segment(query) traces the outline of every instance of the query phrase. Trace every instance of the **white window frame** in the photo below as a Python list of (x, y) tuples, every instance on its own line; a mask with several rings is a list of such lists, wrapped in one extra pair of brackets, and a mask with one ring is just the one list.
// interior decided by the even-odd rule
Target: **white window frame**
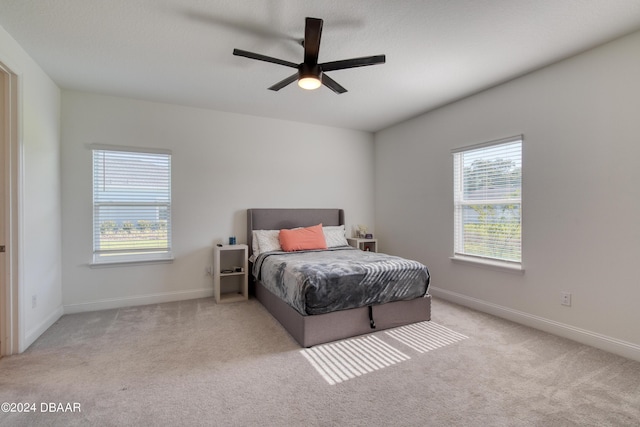
[[(92, 152), (92, 183), (93, 205), (93, 219), (92, 223), (93, 233), (93, 253), (92, 266), (156, 262), (170, 262), (174, 259), (172, 252), (171, 197), (171, 161), (172, 154), (170, 150), (150, 149), (97, 144), (92, 144), (88, 146)], [(158, 159), (168, 163), (167, 173), (168, 185), (168, 192), (164, 201), (135, 199), (127, 199), (99, 200), (97, 187), (102, 181), (96, 177), (96, 154), (101, 152), (114, 153), (124, 156), (131, 152), (131, 158), (135, 158), (135, 154), (153, 156), (158, 154)], [(166, 211), (166, 221), (167, 243), (156, 248), (138, 249), (133, 246), (114, 250), (101, 250), (100, 243), (101, 236), (100, 223), (100, 208), (105, 206), (126, 208), (156, 207), (160, 210)], [(127, 220), (137, 220), (135, 217)], [(137, 170), (132, 168), (128, 172)]]
[[(452, 150), (454, 171), (454, 251), (451, 259), (455, 261), (468, 262), (506, 270), (524, 272), (522, 260), (522, 149), (524, 142), (523, 134), (511, 137), (468, 146)], [(519, 205), (519, 239), (520, 245), (517, 251), (520, 255), (519, 259), (509, 259), (483, 254), (475, 253), (471, 250), (465, 250), (464, 224), (462, 207), (472, 205), (506, 205)], [(465, 198), (464, 189), (464, 155), (477, 153), (485, 149), (496, 148), (501, 145), (505, 146), (520, 143), (520, 191), (518, 197), (511, 193), (508, 197), (489, 197), (485, 199), (476, 198), (472, 199)]]

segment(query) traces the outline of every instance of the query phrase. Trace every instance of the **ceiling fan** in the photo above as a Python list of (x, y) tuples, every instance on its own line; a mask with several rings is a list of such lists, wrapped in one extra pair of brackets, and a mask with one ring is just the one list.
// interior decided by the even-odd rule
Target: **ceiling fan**
[(325, 74), (325, 72), (385, 63), (385, 55), (379, 55), (335, 61), (318, 64), (318, 57), (323, 23), (322, 19), (306, 17), (305, 26), (305, 35), (302, 45), (304, 49), (304, 61), (299, 64), (259, 54), (234, 48), (233, 55), (274, 63), (298, 69), (296, 73), (269, 87), (270, 90), (277, 91), (297, 80), (299, 87), (310, 90), (316, 89), (323, 84), (337, 94), (344, 93), (348, 91), (335, 81)]

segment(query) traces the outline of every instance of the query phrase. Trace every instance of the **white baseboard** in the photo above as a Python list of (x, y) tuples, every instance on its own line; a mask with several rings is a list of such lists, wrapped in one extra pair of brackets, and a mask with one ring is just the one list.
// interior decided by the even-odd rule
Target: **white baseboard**
[(26, 332), (25, 338), (23, 343), (21, 343), (21, 347), (19, 350), (20, 353), (24, 352), (35, 341), (64, 314), (64, 310), (62, 305), (57, 308), (48, 316), (41, 323), (31, 330)]
[(569, 339), (619, 355), (633, 360), (640, 361), (640, 345), (618, 339), (583, 329), (502, 306), (454, 292), (431, 286), (428, 292), (435, 297), (443, 299), (512, 321), (527, 326)]
[(90, 301), (79, 303), (64, 305), (64, 314), (69, 314), (110, 309), (133, 306), (145, 305), (185, 300), (209, 297), (213, 296), (213, 289), (207, 288), (201, 289), (184, 291), (160, 293), (119, 298), (114, 298)]

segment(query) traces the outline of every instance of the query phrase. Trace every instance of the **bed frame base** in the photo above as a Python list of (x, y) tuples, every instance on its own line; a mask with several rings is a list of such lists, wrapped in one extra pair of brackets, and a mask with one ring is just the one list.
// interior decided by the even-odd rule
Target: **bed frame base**
[(371, 329), (369, 307), (364, 307), (316, 315), (303, 316), (290, 306), (276, 296), (259, 282), (255, 284), (256, 297), (261, 303), (301, 346), (307, 347), (400, 326), (417, 322), (431, 320), (431, 295), (407, 301), (398, 301), (372, 307), (372, 317), (375, 322), (375, 329)]

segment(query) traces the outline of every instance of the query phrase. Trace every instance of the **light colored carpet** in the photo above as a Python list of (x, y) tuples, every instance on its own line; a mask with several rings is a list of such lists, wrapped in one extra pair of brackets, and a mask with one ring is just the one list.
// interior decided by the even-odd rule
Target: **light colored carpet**
[[(324, 379), (332, 385), (411, 359), (411, 356), (400, 351), (397, 344), (402, 344), (419, 353), (423, 353), (443, 347), (469, 337), (454, 332), (434, 322), (435, 321), (417, 323), (387, 330), (383, 334), (370, 334), (316, 346), (312, 348), (301, 350), (301, 353)], [(394, 342), (386, 342), (379, 338), (386, 336), (393, 338)]]
[[(0, 413), (0, 425), (13, 426), (134, 425), (331, 426), (638, 426), (640, 418), (640, 363), (436, 299), (433, 304), (433, 324), (459, 335), (456, 341), (422, 352), (382, 330), (363, 338), (379, 344), (398, 361), (358, 376), (330, 384), (313, 366), (300, 348), (256, 300), (218, 306), (211, 298), (64, 316), (21, 355), (0, 359), (0, 402), (36, 403), (36, 413)], [(81, 412), (67, 413), (41, 412), (41, 403), (80, 403)], [(442, 332), (435, 329), (432, 339)]]
[(316, 346), (308, 349), (301, 350), (301, 353), (324, 379), (331, 385), (355, 378), (364, 374), (376, 371), (410, 359), (410, 357), (381, 340), (376, 335), (369, 335)]

